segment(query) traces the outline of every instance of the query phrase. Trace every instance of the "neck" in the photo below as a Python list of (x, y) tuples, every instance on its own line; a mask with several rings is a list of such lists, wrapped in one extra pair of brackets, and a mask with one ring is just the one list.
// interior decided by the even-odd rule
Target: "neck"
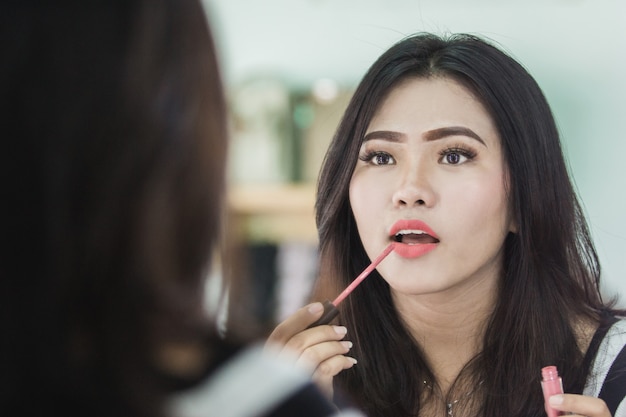
[(482, 345), (485, 328), (495, 304), (497, 279), (477, 281), (470, 288), (466, 287), (460, 290), (424, 295), (410, 295), (393, 293), (394, 303), (401, 318), (424, 353), (436, 379), (433, 383), (439, 385), (442, 392), (446, 393), (465, 365), (482, 350)]

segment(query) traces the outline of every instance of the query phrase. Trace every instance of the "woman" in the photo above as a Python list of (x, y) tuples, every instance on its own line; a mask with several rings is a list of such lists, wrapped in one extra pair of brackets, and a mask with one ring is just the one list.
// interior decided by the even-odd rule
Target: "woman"
[(0, 13), (0, 107), (5, 148), (0, 154), (3, 186), (2, 236), (5, 241), (0, 268), (0, 415), (101, 416), (219, 415), (224, 416), (328, 416), (336, 412), (304, 374), (257, 349), (243, 349), (248, 336), (238, 333), (237, 321), (229, 329), (230, 341), (223, 340), (204, 311), (203, 288), (220, 235), (227, 137), (225, 102), (213, 43), (200, 0), (122, 0), (85, 3), (3, 2)]
[(613, 360), (615, 374), (625, 373), (626, 364), (615, 359), (626, 343), (626, 322), (615, 318), (618, 313), (602, 302), (598, 289), (600, 269), (591, 238), (567, 171), (552, 113), (539, 87), (523, 67), (492, 45), (473, 36), (457, 35), (446, 38), (421, 33), (395, 44), (375, 62), (357, 88), (328, 151), (320, 177), (316, 208), (322, 259), (317, 299), (332, 298), (391, 242), (396, 248), (339, 307), (339, 319), (353, 345), (348, 358), (348, 344), (332, 334), (332, 326), (305, 328), (322, 315), (318, 303), (301, 310), (277, 327), (270, 340), (298, 353), (302, 360), (317, 366), (314, 376), (327, 391), (338, 386), (371, 416), (542, 416), (545, 410), (540, 381), (543, 366), (558, 366), (567, 395), (551, 397), (553, 409), (590, 416), (626, 415), (623, 382), (610, 386), (618, 392), (605, 401), (597, 398)]

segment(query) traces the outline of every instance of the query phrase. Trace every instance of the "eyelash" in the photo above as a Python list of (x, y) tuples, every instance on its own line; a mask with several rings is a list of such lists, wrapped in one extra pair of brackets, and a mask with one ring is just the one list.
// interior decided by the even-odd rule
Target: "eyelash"
[(446, 148), (439, 152), (440, 158), (440, 162), (447, 156), (451, 154), (458, 154), (464, 157), (469, 161), (473, 160), (476, 157), (477, 153), (472, 149), (463, 145), (457, 145), (452, 147)]
[(394, 159), (389, 153), (380, 151), (369, 151), (364, 154), (359, 156), (359, 159), (364, 162), (369, 163), (376, 157), (379, 156), (386, 156), (392, 159)]
[[(458, 154), (463, 157), (464, 157), (469, 161), (473, 160), (476, 156), (478, 154), (472, 149), (463, 145), (455, 145), (457, 146), (449, 147), (444, 149), (439, 152), (439, 161), (443, 161), (446, 156), (453, 154)], [(386, 152), (380, 151), (370, 151), (359, 156), (359, 160), (369, 163), (377, 156), (385, 156), (394, 159), (392, 155)]]

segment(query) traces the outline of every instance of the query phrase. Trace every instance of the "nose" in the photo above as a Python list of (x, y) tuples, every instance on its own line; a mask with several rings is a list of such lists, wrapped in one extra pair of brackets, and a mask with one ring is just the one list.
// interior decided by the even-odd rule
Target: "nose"
[(408, 172), (404, 175), (393, 194), (392, 198), (394, 206), (400, 208), (425, 207), (431, 207), (435, 202), (436, 197), (428, 176), (425, 172), (417, 172), (413, 169), (412, 172)]

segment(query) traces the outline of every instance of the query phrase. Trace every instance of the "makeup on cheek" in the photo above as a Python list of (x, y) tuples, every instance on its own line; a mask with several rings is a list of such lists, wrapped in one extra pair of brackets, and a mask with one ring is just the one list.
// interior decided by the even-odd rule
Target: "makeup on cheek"
[(547, 366), (542, 369), (542, 379), (541, 384), (544, 397), (545, 406), (544, 406), (548, 417), (557, 417), (563, 414), (559, 411), (549, 406), (549, 399), (551, 396), (564, 393), (562, 385), (562, 380), (558, 373), (556, 366)]
[(321, 317), (315, 322), (306, 328), (309, 328), (321, 325), (327, 324), (335, 318), (339, 313), (337, 307), (382, 261), (384, 259), (392, 252), (395, 246), (395, 243), (390, 243), (377, 258), (356, 277), (332, 302), (328, 300), (323, 301), (324, 311)]

